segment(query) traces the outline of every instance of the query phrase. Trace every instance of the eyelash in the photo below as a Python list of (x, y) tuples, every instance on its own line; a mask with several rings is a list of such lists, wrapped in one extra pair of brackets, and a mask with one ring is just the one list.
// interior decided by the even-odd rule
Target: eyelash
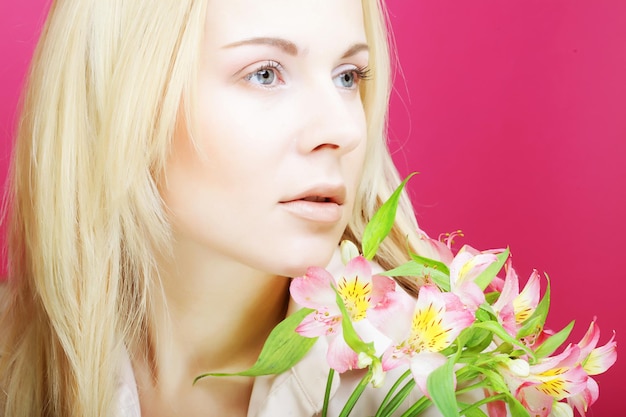
[(368, 80), (372, 78), (371, 70), (368, 65), (361, 67), (357, 67), (351, 70), (353, 72), (356, 74), (359, 81), (363, 81)]
[[(284, 71), (284, 67), (280, 62), (276, 61), (267, 61), (267, 62), (246, 75), (245, 78), (248, 82), (257, 74), (262, 71), (266, 71), (268, 70), (274, 72), (280, 81), (280, 73)], [(343, 71), (335, 76), (333, 79), (347, 73), (351, 73), (355, 74), (356, 78), (355, 83), (357, 85), (362, 81), (371, 79), (371, 69), (366, 65), (360, 67), (356, 67)], [(271, 86), (266, 86), (259, 84), (260, 87), (265, 88), (271, 88)]]

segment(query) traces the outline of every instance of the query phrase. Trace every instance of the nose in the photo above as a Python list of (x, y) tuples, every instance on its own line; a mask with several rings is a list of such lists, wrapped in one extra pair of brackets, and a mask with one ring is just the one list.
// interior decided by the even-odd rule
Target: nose
[(298, 139), (298, 150), (303, 153), (319, 152), (325, 150), (331, 150), (339, 154), (348, 153), (366, 141), (367, 130), (364, 110), (358, 91), (344, 90), (337, 87), (332, 83), (311, 83), (306, 89), (306, 93), (301, 96), (300, 114), (304, 120)]

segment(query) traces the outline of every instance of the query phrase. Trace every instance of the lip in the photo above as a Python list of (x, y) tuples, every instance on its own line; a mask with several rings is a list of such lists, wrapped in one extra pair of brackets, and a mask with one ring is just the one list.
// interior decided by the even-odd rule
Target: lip
[(308, 188), (304, 191), (282, 199), (279, 204), (292, 214), (305, 220), (320, 223), (335, 223), (341, 219), (343, 212), (343, 206), (346, 196), (346, 189), (344, 185), (337, 186), (320, 184)]

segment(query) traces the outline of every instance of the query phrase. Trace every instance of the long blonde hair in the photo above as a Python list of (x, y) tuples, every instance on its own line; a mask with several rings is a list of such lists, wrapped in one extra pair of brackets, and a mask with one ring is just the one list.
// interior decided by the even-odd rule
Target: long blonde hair
[[(0, 318), (0, 416), (105, 416), (111, 414), (123, 348), (142, 346), (150, 317), (150, 297), (154, 292), (157, 254), (168, 250), (169, 229), (157, 186), (181, 109), (193, 109), (193, 84), (202, 43), (207, 0), (162, 0), (149, 2), (120, 0), (57, 0), (53, 4), (34, 56), (24, 96), (21, 120), (13, 155), (8, 198), (9, 289), (6, 310)], [(369, 128), (367, 164), (353, 218), (345, 235), (358, 241), (369, 218), (382, 201), (389, 196), (399, 181), (384, 140), (390, 84), (390, 66), (384, 9), (378, 0), (363, 0), (363, 7), (374, 79), (367, 82), (362, 92)], [(384, 243), (377, 261), (385, 266), (404, 262), (408, 235), (414, 236), (417, 227), (409, 205), (404, 201), (393, 236)], [(420, 240), (413, 237), (412, 246), (419, 251)], [(183, 119), (192, 124), (193, 114), (185, 114)]]

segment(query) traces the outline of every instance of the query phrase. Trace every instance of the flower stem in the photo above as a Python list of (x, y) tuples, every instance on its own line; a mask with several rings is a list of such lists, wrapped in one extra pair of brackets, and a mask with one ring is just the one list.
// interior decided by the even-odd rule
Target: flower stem
[(495, 401), (503, 400), (507, 399), (505, 394), (499, 394), (497, 395), (483, 398), (483, 399), (472, 404), (465, 408), (460, 411), (460, 414), (463, 415), (469, 411), (470, 410), (475, 409), (485, 404)]
[(415, 403), (408, 409), (403, 413), (401, 417), (414, 417), (418, 416), (425, 410), (432, 405), (432, 401), (427, 397), (423, 396)]
[(471, 391), (479, 388), (488, 386), (488, 385), (485, 381), (481, 381), (472, 385), (469, 385), (462, 388), (460, 388), (456, 390), (456, 394), (459, 394)]
[(327, 417), (329, 401), (332, 383), (333, 381), (335, 371), (331, 368), (329, 371), (326, 387), (323, 405), (322, 413), (322, 417)]
[(400, 405), (408, 395), (413, 388), (415, 387), (416, 383), (414, 379), (410, 379), (404, 386), (382, 410), (381, 412), (380, 408), (376, 416), (379, 417), (383, 417), (390, 416)]
[(366, 374), (361, 380), (348, 399), (341, 412), (338, 417), (347, 417), (350, 413), (363, 392), (371, 380), (373, 375), (373, 372), (371, 368), (368, 368), (368, 372)]
[(382, 412), (392, 398), (392, 394), (397, 390), (400, 385), (411, 373), (410, 369), (403, 374), (399, 377), (390, 389), (381, 403), (375, 417), (381, 417), (383, 416)]

